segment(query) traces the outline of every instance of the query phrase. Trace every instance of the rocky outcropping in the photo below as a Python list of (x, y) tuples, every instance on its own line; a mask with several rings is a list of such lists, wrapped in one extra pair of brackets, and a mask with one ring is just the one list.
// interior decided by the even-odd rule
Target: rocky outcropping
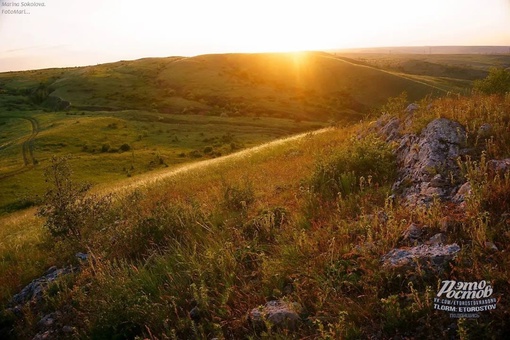
[(248, 319), (254, 329), (259, 330), (263, 330), (269, 327), (276, 329), (283, 329), (294, 330), (298, 327), (300, 320), (298, 313), (301, 309), (300, 305), (296, 303), (293, 303), (281, 300), (268, 301), (265, 305), (252, 309), (248, 314)]
[[(469, 154), (466, 138), (467, 134), (465, 128), (457, 122), (442, 118), (432, 120), (419, 134), (404, 134), (403, 132), (411, 123), (413, 110), (406, 110), (407, 115), (405, 119), (393, 118), (385, 115), (374, 125), (375, 131), (388, 141), (397, 144), (396, 152), (398, 177), (392, 188), (395, 196), (400, 198), (401, 204), (413, 208), (419, 206), (426, 208), (436, 199), (442, 202), (451, 203), (454, 209), (461, 211), (465, 208), (466, 200), (472, 192), (471, 184), (467, 182), (461, 173), (458, 163), (458, 158)], [(427, 226), (411, 223), (401, 236), (398, 248), (393, 249), (381, 258), (383, 266), (390, 268), (402, 268), (411, 269), (419, 266), (423, 269), (437, 271), (444, 269), (449, 262), (454, 259), (461, 247), (456, 243), (447, 244), (447, 237), (444, 233), (436, 234), (426, 241)], [(494, 175), (503, 175), (510, 170), (510, 158), (501, 160), (491, 160), (487, 162), (487, 170)], [(478, 138), (489, 138), (493, 132), (492, 126), (488, 124), (483, 124), (478, 131)], [(492, 251), (498, 251), (497, 247), (491, 242), (486, 242), (485, 248)]]
[(24, 304), (28, 302), (39, 303), (43, 297), (44, 292), (50, 284), (60, 277), (75, 272), (78, 268), (70, 266), (61, 269), (57, 269), (57, 267), (53, 267), (49, 268), (43, 276), (34, 280), (26, 286), (17, 294), (13, 296), (12, 300), (12, 304), (16, 306)]
[[(77, 253), (76, 257), (79, 261), (77, 266), (70, 265), (59, 269), (55, 266), (51, 267), (40, 277), (35, 279), (27, 285), (18, 293), (13, 296), (9, 303), (10, 307), (0, 312), (1, 316), (14, 322), (15, 319), (24, 317), (27, 306), (35, 316), (45, 308), (40, 308), (44, 303), (44, 299), (47, 291), (53, 283), (57, 282), (59, 278), (71, 275), (81, 270), (81, 266), (89, 260), (89, 255), (84, 253)], [(65, 324), (64, 316), (69, 314), (67, 309), (73, 309), (69, 306), (62, 306), (63, 310), (47, 314), (39, 314), (40, 319), (37, 325), (40, 332), (35, 335), (34, 339), (42, 339), (67, 338), (71, 336), (75, 331), (74, 327)], [(6, 323), (0, 326), (0, 337), (4, 336), (10, 337), (13, 331), (11, 323)]]
[(441, 117), (429, 123), (419, 136), (412, 134), (403, 135), (400, 139), (397, 151), (398, 171), (398, 178), (393, 187), (393, 191), (400, 194), (403, 199), (403, 203), (410, 206), (430, 204), (435, 197), (444, 200), (450, 199), (459, 187), (454, 185), (462, 180), (457, 161), (458, 157), (466, 153), (466, 132), (463, 126), (456, 122)]
[[(436, 199), (449, 202), (462, 203), (470, 189), (467, 185), (458, 185), (464, 182), (457, 162), (459, 157), (467, 154), (466, 131), (463, 126), (456, 122), (442, 118), (433, 120), (418, 134), (403, 134), (404, 129), (410, 125), (413, 111), (418, 108), (413, 106), (411, 110), (405, 110), (408, 114), (404, 120), (394, 117), (381, 117), (380, 121), (375, 124), (376, 131), (388, 142), (392, 142), (397, 144), (396, 152), (398, 177), (392, 188), (394, 195), (400, 198), (401, 204), (410, 207), (422, 206), (426, 208)], [(400, 242), (400, 248), (391, 249), (381, 260), (384, 267), (411, 269), (418, 267), (435, 272), (443, 270), (461, 249), (457, 243), (447, 244), (447, 237), (443, 234), (436, 234), (425, 241), (428, 227), (411, 223), (403, 233)]]
[(460, 247), (456, 243), (448, 245), (427, 245), (423, 244), (412, 248), (405, 248), (393, 249), (382, 258), (383, 266), (397, 268), (413, 268), (417, 266), (428, 269), (439, 271), (445, 268), (446, 264), (454, 258), (456, 254), (460, 251)]

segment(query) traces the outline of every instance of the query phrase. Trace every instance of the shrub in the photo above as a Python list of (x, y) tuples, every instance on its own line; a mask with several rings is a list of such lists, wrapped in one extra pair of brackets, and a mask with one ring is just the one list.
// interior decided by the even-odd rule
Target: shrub
[(311, 180), (311, 184), (313, 192), (321, 194), (324, 198), (334, 198), (339, 194), (348, 195), (361, 189), (365, 186), (384, 184), (394, 178), (396, 171), (395, 157), (393, 152), (391, 146), (372, 134), (361, 139), (352, 139), (348, 145), (341, 149), (320, 159), (317, 163)]
[[(172, 244), (186, 245), (191, 243), (196, 244), (197, 233), (200, 233), (202, 229), (196, 226), (204, 226), (209, 229), (207, 217), (200, 206), (194, 202), (176, 200), (171, 203), (163, 204), (158, 201), (151, 201), (151, 197), (146, 197), (143, 193), (136, 191), (131, 194), (119, 200), (114, 213), (117, 217), (116, 222), (109, 225), (98, 237), (96, 245), (111, 258), (119, 258), (140, 259), (157, 249)], [(115, 242), (111, 242), (113, 238)]]
[(120, 150), (123, 152), (127, 152), (127, 151), (131, 150), (131, 146), (129, 144), (125, 143), (120, 146)]
[(500, 68), (491, 68), (488, 75), (485, 79), (478, 80), (474, 82), (474, 89), (484, 93), (491, 94), (504, 94), (510, 91), (510, 72), (504, 69)]
[(50, 232), (52, 236), (60, 238), (69, 238), (77, 240), (82, 240), (82, 233), (85, 228), (90, 226), (105, 216), (111, 202), (111, 197), (107, 196), (101, 197), (93, 195), (85, 195), (90, 188), (89, 184), (80, 184), (73, 182), (71, 169), (68, 164), (68, 157), (54, 157), (51, 160), (51, 164), (45, 171), (45, 180), (52, 185), (47, 191), (44, 197), (43, 204), (38, 211), (39, 216), (46, 218), (44, 225)]
[(109, 151), (110, 149), (110, 145), (108, 143), (104, 143), (106, 144), (103, 144), (101, 148), (101, 152), (105, 153)]

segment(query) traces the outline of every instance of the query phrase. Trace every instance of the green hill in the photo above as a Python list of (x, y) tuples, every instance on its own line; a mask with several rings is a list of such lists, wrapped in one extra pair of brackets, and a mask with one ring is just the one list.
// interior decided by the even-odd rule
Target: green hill
[(350, 63), (327, 54), (310, 52), (295, 54), (238, 54), (206, 55), (188, 58), (173, 57), (135, 60), (80, 68), (6, 73), (0, 75), (0, 85), (4, 93), (12, 96), (24, 93), (31, 95), (32, 99), (44, 103), (47, 96), (56, 96), (72, 104), (71, 108), (79, 110), (115, 110), (130, 109), (153, 110), (163, 113), (197, 113), (209, 115), (219, 115), (223, 113), (244, 116), (272, 116), (315, 120), (344, 119), (352, 115), (359, 115), (384, 103), (386, 99), (406, 91), (412, 101), (438, 91), (425, 84), (382, 71)]
[(472, 81), (486, 77), (491, 67), (506, 68), (510, 67), (510, 55), (502, 53), (498, 54), (460, 54), (409, 54), (404, 52), (399, 53), (397, 49), (396, 53), (381, 53), (381, 51), (370, 53), (354, 53), (344, 52), (339, 54), (343, 57), (358, 63), (404, 76), (409, 76), (417, 80), (455, 92), (461, 92), (468, 93), (472, 86)]
[(190, 57), (151, 58), (84, 67), (1, 73), (0, 78), (0, 177), (0, 214), (37, 204), (44, 190), (43, 171), (52, 155), (71, 155), (76, 175), (83, 180), (99, 184), (206, 158), (213, 158), (288, 135), (320, 128), (332, 123), (347, 124), (358, 121), (385, 103), (388, 98), (397, 96), (406, 91), (409, 101), (444, 92), (424, 81), (359, 64), (323, 52), (270, 54), (225, 54)]

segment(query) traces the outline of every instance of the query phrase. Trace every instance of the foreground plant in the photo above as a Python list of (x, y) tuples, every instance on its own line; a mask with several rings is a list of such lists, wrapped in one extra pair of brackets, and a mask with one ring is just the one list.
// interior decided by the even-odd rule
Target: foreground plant
[(62, 239), (72, 239), (76, 241), (80, 241), (86, 228), (102, 220), (107, 213), (111, 203), (111, 196), (87, 195), (91, 185), (86, 183), (77, 183), (72, 180), (72, 171), (68, 163), (68, 157), (59, 157), (53, 156), (50, 165), (45, 172), (45, 179), (51, 186), (45, 194), (43, 204), (38, 210), (38, 215), (42, 217), (46, 218), (44, 226), (54, 237)]

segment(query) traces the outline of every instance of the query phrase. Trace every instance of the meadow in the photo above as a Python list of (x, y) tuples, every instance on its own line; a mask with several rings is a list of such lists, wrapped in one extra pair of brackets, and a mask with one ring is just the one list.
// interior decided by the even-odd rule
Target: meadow
[[(235, 117), (224, 117), (175, 114), (171, 115), (138, 110), (108, 111), (45, 112), (41, 110), (33, 111), (11, 111), (0, 120), (4, 123), (0, 137), (2, 141), (0, 168), (0, 189), (2, 193), (0, 201), (0, 212), (6, 213), (36, 204), (46, 189), (43, 173), (49, 159), (54, 155), (72, 155), (71, 162), (79, 179), (95, 184), (106, 183), (163, 168), (172, 168), (184, 163), (217, 157), (288, 135), (323, 127), (327, 122), (297, 122), (293, 120), (281, 118)], [(38, 131), (31, 141), (26, 141), (32, 135), (32, 127), (28, 117), (38, 123)]]

